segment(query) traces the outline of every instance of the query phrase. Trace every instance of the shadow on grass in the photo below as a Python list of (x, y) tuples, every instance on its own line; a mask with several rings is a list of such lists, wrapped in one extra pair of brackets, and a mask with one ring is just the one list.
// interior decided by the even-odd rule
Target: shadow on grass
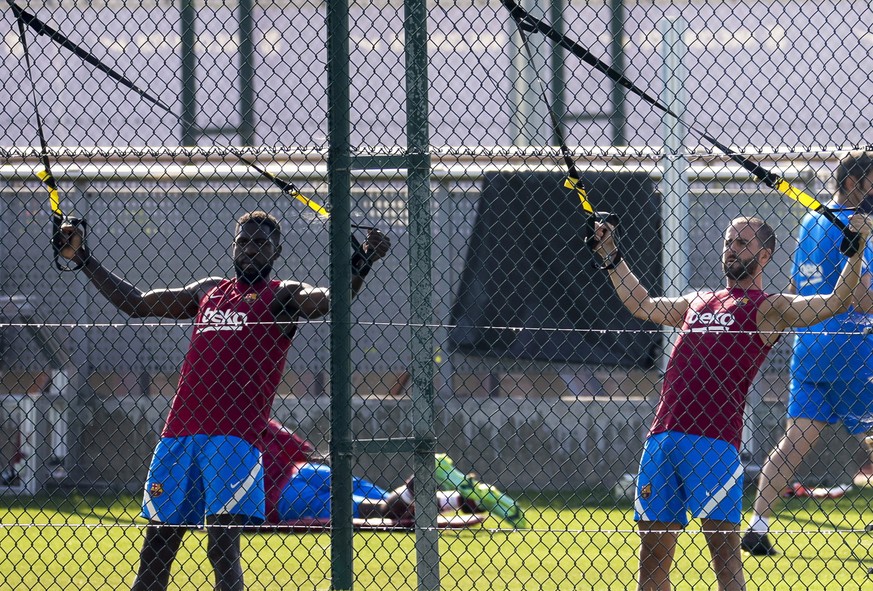
[[(873, 491), (857, 489), (838, 499), (791, 498), (781, 501), (774, 514), (775, 522), (771, 522), (771, 536), (781, 554), (774, 559), (790, 563), (799, 560), (809, 564), (812, 569), (833, 570), (824, 565), (838, 562), (840, 568), (857, 573), (866, 579), (868, 568), (873, 567), (873, 533), (865, 531), (866, 526), (873, 522)], [(747, 569), (759, 562), (762, 568), (772, 563), (774, 558), (758, 558), (744, 555), (744, 562)], [(750, 496), (744, 500), (744, 507), (751, 508), (754, 497)]]
[(57, 490), (32, 496), (0, 496), (0, 512), (23, 515), (44, 513), (54, 514), (82, 519), (94, 519), (104, 522), (127, 524), (143, 523), (137, 519), (139, 514), (141, 499), (128, 493), (107, 492), (99, 494), (82, 494), (75, 491)]
[(518, 501), (525, 507), (541, 509), (571, 510), (578, 509), (606, 509), (613, 508), (622, 510), (632, 508), (632, 501), (616, 501), (609, 489), (603, 488), (596, 488), (592, 489), (581, 489), (569, 492), (561, 491), (548, 491), (531, 494), (526, 494), (522, 492), (508, 494)]

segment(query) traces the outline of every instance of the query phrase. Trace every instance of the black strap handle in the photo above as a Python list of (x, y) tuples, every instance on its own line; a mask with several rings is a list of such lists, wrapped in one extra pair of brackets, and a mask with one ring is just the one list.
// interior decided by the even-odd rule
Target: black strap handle
[(589, 217), (584, 227), (584, 235), (586, 244), (591, 251), (596, 254), (596, 249), (599, 243), (595, 236), (595, 225), (597, 222), (604, 223), (611, 225), (616, 247), (616, 251), (608, 262), (604, 261), (603, 264), (594, 263), (595, 268), (599, 270), (609, 270), (615, 268), (622, 259), (618, 243), (621, 234), (620, 227), (620, 219), (617, 214), (610, 212), (597, 212)]
[(60, 250), (66, 246), (66, 241), (61, 231), (61, 227), (65, 224), (71, 225), (75, 228), (80, 228), (82, 232), (82, 245), (84, 248), (87, 231), (87, 224), (85, 220), (81, 218), (52, 214), (52, 221), (53, 232), (52, 237), (52, 245), (55, 265), (58, 270), (63, 271), (75, 271), (81, 269), (87, 261), (83, 260), (74, 265), (61, 263)]

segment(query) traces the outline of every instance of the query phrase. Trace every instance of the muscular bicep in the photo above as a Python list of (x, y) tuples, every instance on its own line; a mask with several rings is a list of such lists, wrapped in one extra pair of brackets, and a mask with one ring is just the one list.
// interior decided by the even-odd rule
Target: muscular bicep
[(684, 322), (684, 318), (694, 296), (694, 294), (688, 294), (688, 295), (676, 298), (660, 297), (652, 297), (643, 302), (640, 302), (638, 309), (633, 312), (634, 317), (661, 325), (681, 328)]
[(276, 298), (276, 306), (273, 311), (275, 318), (280, 322), (297, 320), (298, 318), (309, 319), (314, 319), (328, 314), (330, 310), (330, 293), (328, 288), (322, 287), (316, 287), (305, 283), (295, 282), (284, 282)]
[(860, 282), (853, 295), (853, 305), (861, 312), (867, 314), (873, 313), (873, 292), (870, 291), (873, 286), (873, 279), (870, 274), (865, 273), (861, 278)]
[(181, 288), (166, 288), (151, 290), (142, 294), (141, 301), (137, 303), (135, 316), (169, 318), (182, 320), (194, 318), (199, 310), (199, 302), (209, 289), (218, 284), (221, 278), (207, 278)]
[(805, 296), (783, 293), (770, 296), (763, 302), (759, 310), (758, 326), (763, 331), (783, 331), (789, 328), (804, 327), (810, 326), (823, 321), (842, 311), (842, 303), (832, 294)]

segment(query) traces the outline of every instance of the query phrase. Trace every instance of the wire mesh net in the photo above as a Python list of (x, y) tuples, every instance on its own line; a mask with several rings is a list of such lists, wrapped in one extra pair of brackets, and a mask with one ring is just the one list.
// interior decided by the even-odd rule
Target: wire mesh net
[(859, 210), (873, 197), (870, 6), (864, 2), (382, 2), (10, 3), (3, 15), (3, 107), (0, 113), (0, 503), (3, 588), (277, 588), (621, 589), (670, 579), (675, 587), (842, 588), (866, 584), (871, 558), (870, 361), (871, 261)]

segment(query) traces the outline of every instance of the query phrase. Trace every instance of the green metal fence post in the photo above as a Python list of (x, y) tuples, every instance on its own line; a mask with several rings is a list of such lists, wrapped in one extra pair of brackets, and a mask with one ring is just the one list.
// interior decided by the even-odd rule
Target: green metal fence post
[[(611, 43), (612, 67), (617, 71), (623, 73), (625, 69), (625, 54), (624, 50), (625, 22), (624, 0), (611, 0), (611, 8), (610, 31), (612, 38)], [(624, 87), (619, 84), (613, 84), (611, 95), (612, 109), (610, 117), (613, 130), (613, 138), (612, 142), (614, 146), (626, 146), (625, 130), (626, 120), (626, 92)]]
[(239, 27), (239, 63), (240, 121), (238, 129), (241, 144), (247, 146), (254, 146), (255, 138), (255, 95), (254, 86), (255, 72), (253, 63), (255, 52), (253, 37), (254, 24), (253, 17), (253, 0), (240, 0), (238, 11)]
[(181, 97), (180, 133), (182, 146), (196, 146), (198, 137), (198, 132), (196, 124), (197, 101), (196, 94), (197, 83), (196, 74), (197, 60), (195, 49), (197, 39), (195, 27), (197, 15), (193, 0), (181, 0), (180, 17), (181, 57), (181, 82), (182, 86)]
[(327, 11), (328, 182), (331, 196), (330, 246), (331, 324), (331, 463), (332, 467), (331, 516), (332, 527), (331, 546), (332, 590), (351, 590), (353, 578), (352, 481), (351, 477), (353, 446), (351, 431), (351, 275), (349, 239), (351, 232), (350, 216), (351, 204), (350, 145), (349, 12), (347, 0), (327, 0)]
[(410, 295), (412, 403), (413, 434), (415, 439), (414, 468), (416, 483), (416, 543), (418, 588), (423, 591), (439, 589), (439, 566), (438, 533), (435, 528), (437, 508), (433, 500), (436, 494), (434, 471), (435, 440), (433, 403), (434, 393), (433, 331), (431, 326), (433, 311), (433, 289), (431, 255), (432, 242), (428, 110), (427, 33), (427, 11), (425, 0), (405, 0), (405, 34), (407, 133), (409, 166), (407, 179), (409, 218)]

